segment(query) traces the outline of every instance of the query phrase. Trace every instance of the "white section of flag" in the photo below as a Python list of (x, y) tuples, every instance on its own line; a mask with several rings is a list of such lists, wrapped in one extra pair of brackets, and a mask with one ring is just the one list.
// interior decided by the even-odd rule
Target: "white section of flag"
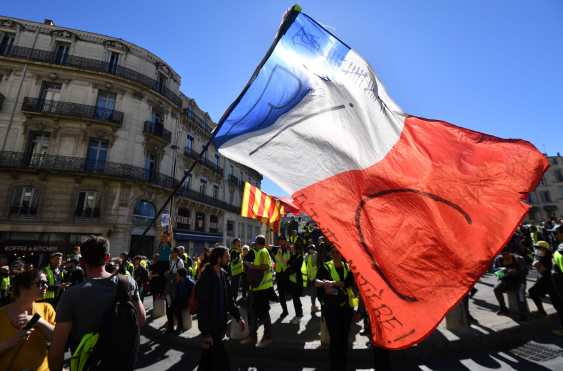
[(223, 144), (218, 150), (224, 155), (261, 172), (266, 176), (275, 180), (278, 185), (291, 194), (314, 183), (346, 171), (367, 168), (382, 160), (399, 138), (404, 124), (404, 116), (401, 110), (391, 99), (367, 63), (356, 52), (350, 51), (330, 82), (308, 71), (313, 89), (293, 110), (280, 117), (275, 124), (263, 130), (238, 136)]

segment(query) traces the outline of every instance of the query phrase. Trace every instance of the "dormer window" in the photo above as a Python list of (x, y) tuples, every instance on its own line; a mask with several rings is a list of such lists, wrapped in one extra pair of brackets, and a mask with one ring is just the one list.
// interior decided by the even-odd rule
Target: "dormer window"
[(57, 42), (55, 45), (55, 63), (60, 65), (64, 65), (67, 64), (71, 44), (63, 42)]

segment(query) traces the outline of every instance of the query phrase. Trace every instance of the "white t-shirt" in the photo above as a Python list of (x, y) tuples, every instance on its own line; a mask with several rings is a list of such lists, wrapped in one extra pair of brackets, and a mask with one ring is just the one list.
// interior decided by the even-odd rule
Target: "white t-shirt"
[(177, 273), (177, 270), (181, 268), (185, 268), (185, 266), (183, 260), (179, 258), (178, 257), (176, 261), (175, 261), (171, 259), (170, 262), (170, 272), (175, 273)]

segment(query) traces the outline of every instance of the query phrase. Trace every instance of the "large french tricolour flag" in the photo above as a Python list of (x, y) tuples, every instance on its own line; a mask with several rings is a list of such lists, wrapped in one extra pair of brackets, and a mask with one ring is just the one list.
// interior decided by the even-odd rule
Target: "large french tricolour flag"
[(437, 120), (430, 120), (407, 114), (392, 100), (370, 66), (354, 51), (311, 18), (295, 7), (287, 12), (273, 44), (243, 91), (221, 119), (214, 140), (221, 153), (266, 175), (291, 194), (295, 203), (318, 223), (325, 234), (349, 262), (371, 319), (373, 339), (379, 346), (391, 349), (405, 348), (419, 342), (431, 333), (448, 311), (461, 300), (506, 243), (529, 209), (523, 200), (535, 186), (548, 166), (545, 158), (529, 143), (519, 140), (507, 140), (472, 131)]

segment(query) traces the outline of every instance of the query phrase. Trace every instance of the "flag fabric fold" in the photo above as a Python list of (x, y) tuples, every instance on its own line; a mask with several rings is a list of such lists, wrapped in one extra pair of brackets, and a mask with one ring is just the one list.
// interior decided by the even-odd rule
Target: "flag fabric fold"
[(275, 197), (262, 192), (259, 188), (245, 181), (241, 207), (241, 216), (252, 219), (255, 219), (266, 225), (274, 231), (279, 233), (281, 225), (281, 219), (286, 213), (285, 206), (287, 205), (283, 201)]
[[(310, 17), (293, 8), (286, 14), (274, 43), (241, 94), (221, 119), (214, 140), (221, 153), (264, 174), (287, 191), (298, 208), (313, 218), (325, 235), (350, 263), (371, 321), (374, 344), (391, 349), (401, 349), (420, 342), (434, 330), (446, 313), (462, 299), (509, 239), (529, 208), (523, 198), (536, 186), (548, 165), (545, 157), (526, 141), (507, 140), (465, 129), (442, 121), (426, 119), (407, 114), (392, 100), (371, 68), (359, 55)], [(247, 213), (264, 217), (264, 209), (251, 202), (249, 194)]]

